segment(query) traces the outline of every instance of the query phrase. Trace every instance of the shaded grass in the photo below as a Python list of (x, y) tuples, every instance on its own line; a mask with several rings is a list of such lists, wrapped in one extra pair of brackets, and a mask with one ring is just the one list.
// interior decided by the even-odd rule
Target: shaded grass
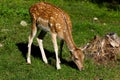
[[(44, 46), (49, 62), (49, 64), (44, 64), (42, 61), (40, 52), (36, 41), (35, 39), (32, 48), (32, 64), (27, 66), (26, 62), (27, 44), (28, 40), (28, 36), (30, 32), (30, 26), (31, 24), (28, 9), (31, 5), (39, 1), (37, 0), (28, 0), (30, 1), (25, 0), (21, 0), (17, 1), (13, 0), (3, 0), (5, 1), (0, 1), (0, 30), (0, 43), (3, 44), (3, 47), (0, 47), (0, 80), (52, 80), (90, 80), (97, 79), (110, 80), (108, 79), (115, 80), (119, 80), (120, 76), (120, 64), (119, 62), (116, 64), (112, 66), (108, 65), (109, 66), (104, 66), (100, 65), (100, 66), (94, 64), (92, 60), (86, 59), (85, 60), (85, 70), (80, 72), (76, 69), (73, 63), (71, 63), (70, 54), (66, 46), (64, 46), (63, 51), (63, 58), (61, 66), (62, 66), (62, 69), (57, 71), (55, 67), (55, 63), (54, 52), (51, 40), (49, 34), (46, 35), (44, 42)], [(74, 40), (77, 45), (77, 46), (81, 46), (85, 44), (96, 35), (98, 35), (102, 36), (107, 33), (112, 32), (116, 32), (120, 37), (120, 12), (110, 11), (110, 12), (105, 8), (98, 8), (97, 5), (89, 3), (78, 1), (77, 2), (73, 1), (64, 1), (62, 0), (58, 2), (53, 0), (45, 0), (56, 5), (60, 7), (70, 14), (68, 15), (70, 15), (73, 25), (73, 36)], [(27, 27), (22, 27), (20, 24), (21, 19), (27, 21), (28, 25)], [(95, 22), (93, 22), (93, 17), (98, 17), (99, 21)], [(106, 22), (106, 25), (102, 24)]]

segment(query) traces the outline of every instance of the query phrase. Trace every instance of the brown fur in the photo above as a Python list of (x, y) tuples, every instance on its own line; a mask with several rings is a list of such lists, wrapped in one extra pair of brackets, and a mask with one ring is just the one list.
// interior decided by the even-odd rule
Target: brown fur
[(73, 40), (72, 35), (72, 26), (70, 18), (67, 13), (64, 12), (64, 11), (57, 7), (51, 4), (44, 2), (39, 2), (41, 3), (37, 3), (31, 6), (30, 9), (30, 13), (32, 20), (32, 32), (30, 36), (30, 37), (34, 37), (33, 36), (35, 32), (34, 30), (36, 30), (36, 26), (38, 26), (39, 28), (39, 26), (43, 29), (44, 29), (48, 32), (50, 32), (50, 34), (57, 34), (57, 35), (61, 40), (65, 41), (69, 49), (72, 53), (73, 58), (74, 58), (76, 58), (79, 60), (75, 61), (74, 60), (74, 59), (72, 60), (76, 63), (76, 64), (80, 71), (83, 67), (83, 62), (84, 56), (81, 50), (77, 48)]

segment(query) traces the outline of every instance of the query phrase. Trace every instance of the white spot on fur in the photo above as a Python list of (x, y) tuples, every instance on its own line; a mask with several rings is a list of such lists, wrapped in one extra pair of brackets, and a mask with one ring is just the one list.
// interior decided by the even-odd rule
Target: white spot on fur
[(50, 17), (50, 19), (55, 19), (52, 17)]
[(56, 26), (60, 26), (60, 24), (58, 23), (56, 23)]
[(53, 26), (52, 22), (51, 24), (50, 22), (50, 26)]
[(65, 32), (66, 32), (66, 30), (62, 31)]

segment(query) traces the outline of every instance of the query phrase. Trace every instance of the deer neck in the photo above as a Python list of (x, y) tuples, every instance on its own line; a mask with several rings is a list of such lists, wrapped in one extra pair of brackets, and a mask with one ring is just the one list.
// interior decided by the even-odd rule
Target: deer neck
[(72, 37), (71, 31), (68, 30), (70, 29), (66, 29), (64, 32), (64, 41), (65, 41), (68, 48), (72, 53), (76, 48), (75, 44)]

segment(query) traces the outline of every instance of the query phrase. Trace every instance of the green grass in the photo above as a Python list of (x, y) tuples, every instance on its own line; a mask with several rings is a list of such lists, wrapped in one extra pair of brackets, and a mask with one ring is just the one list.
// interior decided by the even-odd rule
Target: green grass
[[(39, 2), (39, 0), (10, 0), (1, 0), (0, 3), (0, 43), (4, 46), (0, 47), (0, 80), (92, 80), (96, 79), (109, 80), (119, 80), (120, 78), (120, 65), (119, 61), (116, 65), (110, 66), (111, 65), (105, 66), (100, 65), (100, 66), (96, 65), (91, 61), (93, 60), (85, 59), (84, 66), (85, 66), (85, 70), (81, 72), (71, 66), (68, 61), (70, 61), (70, 54), (66, 46), (64, 46), (63, 51), (63, 58), (65, 61), (61, 64), (62, 68), (61, 70), (56, 70), (55, 65), (55, 58), (53, 57), (54, 53), (52, 42), (48, 40), (50, 40), (50, 36), (48, 34), (45, 38), (44, 43), (44, 47), (48, 53), (47, 52), (47, 56), (50, 55), (52, 56), (48, 58), (50, 64), (44, 64), (40, 56), (40, 52), (36, 40), (34, 40), (32, 51), (32, 64), (27, 66), (26, 62), (27, 44), (28, 40), (28, 36), (30, 32), (30, 26), (31, 24), (28, 9), (31, 5), (37, 2)], [(104, 7), (100, 8), (95, 4), (83, 1), (76, 1), (78, 2), (72, 1), (62, 0), (58, 1), (54, 0), (44, 0), (58, 6), (68, 13), (70, 16), (72, 21), (73, 27), (73, 32), (72, 32), (74, 40), (78, 47), (85, 45), (91, 39), (96, 35), (98, 35), (102, 36), (107, 33), (112, 32), (116, 32), (120, 37), (120, 12), (114, 11), (109, 11)], [(28, 26), (24, 27), (20, 25), (20, 20), (25, 20), (28, 24)], [(99, 21), (95, 22), (93, 22), (93, 17), (98, 17)], [(106, 25), (103, 24), (105, 23)]]

